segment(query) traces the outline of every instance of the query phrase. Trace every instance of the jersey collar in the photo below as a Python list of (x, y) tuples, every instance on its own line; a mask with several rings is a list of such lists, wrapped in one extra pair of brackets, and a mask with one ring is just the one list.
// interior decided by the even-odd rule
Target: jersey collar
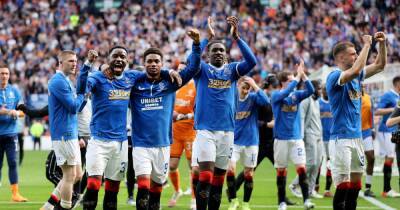
[(66, 78), (68, 77), (64, 74), (64, 72), (60, 70), (56, 70), (56, 73), (59, 73)]
[(9, 86), (10, 88), (10, 83), (7, 83), (5, 87), (4, 88), (0, 88), (0, 90), (4, 90), (8, 89)]
[(241, 99), (239, 94), (238, 98), (241, 103), (242, 102), (246, 100), (247, 100), (247, 99), (249, 95), (249, 93), (242, 99)]
[(220, 67), (219, 68), (214, 66), (210, 63), (209, 65), (215, 69), (218, 70), (222, 70), (225, 66), (225, 64)]
[(392, 92), (398, 97), (400, 97), (399, 92), (398, 94), (395, 90), (391, 89)]

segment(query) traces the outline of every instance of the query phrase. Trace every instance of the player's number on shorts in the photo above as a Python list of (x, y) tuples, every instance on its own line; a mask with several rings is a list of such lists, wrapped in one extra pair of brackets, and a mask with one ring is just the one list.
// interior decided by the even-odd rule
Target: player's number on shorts
[(126, 170), (126, 168), (127, 162), (121, 162), (121, 164), (120, 173), (124, 173)]
[(364, 156), (360, 156), (360, 162), (361, 166), (364, 166), (365, 164), (365, 157)]
[(253, 154), (251, 156), (251, 162), (254, 163), (255, 161), (256, 156), (257, 155)]
[(303, 149), (301, 148), (297, 148), (298, 156), (302, 156), (303, 154)]
[(231, 146), (229, 154), (229, 159), (233, 158), (232, 157), (233, 152), (233, 148)]
[(168, 170), (168, 163), (166, 163), (165, 162), (164, 169), (163, 173), (166, 174)]

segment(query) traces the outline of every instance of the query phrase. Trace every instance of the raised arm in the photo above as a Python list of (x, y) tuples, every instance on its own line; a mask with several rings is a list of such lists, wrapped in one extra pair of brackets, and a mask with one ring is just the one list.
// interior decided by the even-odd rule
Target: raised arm
[(300, 101), (305, 99), (306, 98), (307, 98), (312, 95), (315, 91), (315, 89), (310, 80), (307, 78), (305, 81), (305, 90), (296, 91), (295, 94), (298, 99), (299, 101), (300, 99)]
[(210, 15), (207, 20), (207, 38), (203, 39), (200, 43), (201, 52), (203, 52), (206, 47), (207, 47), (209, 40), (211, 40), (215, 37), (215, 33), (213, 27), (213, 20)]
[(387, 53), (386, 40), (386, 36), (384, 32), (377, 32), (376, 34), (375, 32), (374, 38), (378, 43), (379, 45), (378, 54), (376, 58), (375, 62), (365, 67), (365, 78), (368, 78), (384, 70), (384, 68), (387, 62)]
[(364, 45), (360, 53), (355, 62), (351, 68), (346, 70), (341, 73), (339, 84), (342, 85), (352, 80), (360, 75), (366, 64), (367, 59), (369, 50), (372, 42), (372, 37), (369, 35), (363, 35), (363, 37), (362, 37)]
[(185, 84), (191, 80), (200, 70), (200, 59), (201, 54), (200, 43), (200, 34), (198, 30), (196, 29), (192, 29), (187, 32), (188, 36), (193, 40), (192, 51), (187, 60), (188, 62), (187, 66), (181, 71), (179, 73), (182, 79), (182, 83)]
[(239, 20), (236, 17), (232, 16), (227, 18), (227, 22), (231, 27), (231, 34), (234, 40), (236, 40), (239, 48), (243, 56), (244, 60), (244, 61), (240, 62), (236, 68), (236, 73), (238, 78), (246, 74), (256, 65), (257, 61), (255, 56), (248, 45), (240, 38), (238, 28), (238, 24)]
[(244, 58), (244, 61), (240, 62), (237, 67), (236, 72), (239, 75), (237, 76), (242, 76), (250, 72), (253, 67), (256, 66), (257, 61), (255, 56), (248, 45), (241, 39), (239, 39), (237, 40), (238, 46)]
[(62, 104), (71, 114), (76, 114), (83, 104), (84, 102), (84, 95), (82, 94), (78, 94), (76, 99), (73, 97), (73, 93), (66, 82), (67, 81), (59, 80), (54, 80), (53, 82), (49, 84), (49, 88), (50, 94), (53, 94)]
[(285, 100), (285, 103), (288, 104), (292, 104), (292, 97), (288, 97), (290, 93), (292, 93), (303, 76), (304, 72), (304, 61), (302, 60), (301, 59), (299, 64), (297, 64), (297, 74), (294, 80), (293, 79), (285, 89), (281, 90), (273, 95), (272, 99), (273, 103), (281, 100)]
[(79, 75), (77, 81), (77, 89), (76, 87), (77, 94), (84, 94), (86, 91), (86, 85), (89, 72), (89, 71), (92, 67), (95, 60), (97, 59), (98, 55), (97, 51), (93, 50), (89, 50), (88, 54), (87, 59), (82, 66), (80, 70)]
[(287, 87), (286, 88), (276, 92), (275, 91), (271, 98), (273, 103), (279, 101), (283, 100), (288, 97), (291, 92), (293, 92), (297, 85), (299, 81), (300, 80), (294, 79), (296, 80), (291, 81)]

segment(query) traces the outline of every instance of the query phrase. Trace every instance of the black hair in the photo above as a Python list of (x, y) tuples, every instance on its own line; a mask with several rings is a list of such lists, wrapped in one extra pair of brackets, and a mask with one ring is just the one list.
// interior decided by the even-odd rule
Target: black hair
[(210, 50), (212, 45), (215, 44), (220, 43), (218, 44), (222, 44), (225, 48), (225, 44), (223, 40), (214, 40), (210, 41), (207, 45), (208, 52)]
[(264, 89), (266, 89), (270, 87), (271, 85), (273, 88), (277, 88), (279, 85), (279, 80), (278, 80), (276, 75), (274, 74), (270, 74), (265, 78), (265, 82), (263, 88)]
[(125, 53), (128, 53), (127, 47), (126, 49), (125, 47), (120, 45), (115, 45), (117, 46), (114, 46), (110, 49), (108, 53), (109, 53), (109, 56), (111, 54), (114, 49), (122, 49), (127, 52)]
[(163, 54), (161, 50), (159, 48), (151, 47), (152, 48), (148, 48), (144, 53), (143, 57), (143, 61), (145, 61), (147, 55), (151, 54), (155, 54), (160, 55), (161, 59), (163, 59)]
[(400, 82), (400, 76), (395, 76), (392, 81), (393, 86), (397, 85), (396, 84)]

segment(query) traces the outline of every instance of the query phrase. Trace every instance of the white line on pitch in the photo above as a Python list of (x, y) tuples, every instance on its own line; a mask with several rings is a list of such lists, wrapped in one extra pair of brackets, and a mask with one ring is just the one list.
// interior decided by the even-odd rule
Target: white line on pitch
[(364, 193), (361, 191), (360, 190), (359, 196), (363, 198), (363, 199), (380, 208), (384, 210), (396, 210), (396, 209), (389, 206), (385, 204), (374, 198), (370, 197), (364, 196)]

